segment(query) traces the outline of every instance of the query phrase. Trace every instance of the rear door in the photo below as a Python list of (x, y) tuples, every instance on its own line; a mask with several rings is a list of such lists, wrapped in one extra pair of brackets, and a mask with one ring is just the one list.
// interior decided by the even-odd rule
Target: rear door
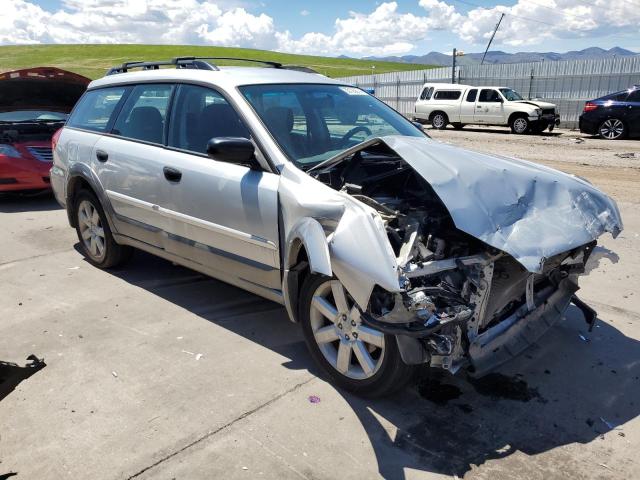
[(475, 106), (475, 111), (474, 115), (475, 123), (492, 124), (498, 125), (506, 122), (504, 117), (502, 97), (500, 95), (497, 90), (490, 88), (484, 88), (480, 90)]
[(467, 91), (464, 98), (461, 103), (460, 112), (460, 123), (473, 123), (474, 119), (478, 89), (474, 88)]
[(167, 153), (163, 148), (168, 107), (174, 85), (165, 83), (139, 85), (132, 88), (114, 123), (109, 135), (102, 136), (94, 148), (94, 168), (116, 214), (115, 222), (118, 232), (158, 247), (164, 247), (165, 239), (161, 233), (165, 226), (164, 219), (158, 213), (158, 207), (162, 202), (161, 190), (165, 181), (163, 170)]

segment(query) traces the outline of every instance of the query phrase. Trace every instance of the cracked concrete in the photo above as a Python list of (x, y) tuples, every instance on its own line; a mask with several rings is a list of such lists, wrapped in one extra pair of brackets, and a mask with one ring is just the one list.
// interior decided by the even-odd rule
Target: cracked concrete
[[(22, 377), (0, 403), (0, 476), (16, 473), (15, 479), (72, 479), (351, 478), (542, 478), (628, 479), (637, 476), (640, 466), (636, 453), (640, 445), (640, 323), (640, 273), (640, 215), (635, 197), (623, 197), (620, 204), (626, 229), (616, 242), (605, 236), (602, 246), (614, 253), (597, 256), (590, 276), (583, 280), (582, 298), (599, 309), (601, 323), (590, 335), (576, 309), (536, 345), (502, 371), (495, 384), (479, 388), (461, 378), (435, 377), (423, 373), (416, 383), (392, 398), (369, 402), (338, 391), (316, 375), (297, 327), (289, 322), (281, 307), (216, 281), (138, 252), (126, 269), (106, 272), (91, 267), (74, 248), (75, 232), (66, 227), (66, 217), (49, 196), (32, 199), (0, 199), (0, 360), (23, 367), (29, 353), (45, 359), (46, 367)], [(537, 395), (518, 400), (518, 388), (534, 389)], [(510, 135), (494, 135), (507, 154)], [(310, 395), (320, 397), (320, 403), (309, 402)]]

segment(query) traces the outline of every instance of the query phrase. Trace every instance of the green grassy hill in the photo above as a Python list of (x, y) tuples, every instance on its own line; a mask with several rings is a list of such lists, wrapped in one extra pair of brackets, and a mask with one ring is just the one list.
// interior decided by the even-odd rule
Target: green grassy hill
[[(428, 66), (413, 64), (375, 61), (290, 54), (261, 50), (221, 47), (154, 45), (40, 45), (18, 46), (0, 46), (0, 72), (29, 67), (44, 66), (53, 66), (81, 74), (93, 79), (103, 76), (108, 68), (126, 61), (143, 60), (165, 60), (179, 56), (218, 56), (248, 58), (276, 61), (285, 64), (292, 64), (309, 67), (329, 77), (338, 77), (371, 74), (373, 65), (376, 73), (430, 68)], [(233, 62), (217, 62), (222, 65), (229, 64)]]

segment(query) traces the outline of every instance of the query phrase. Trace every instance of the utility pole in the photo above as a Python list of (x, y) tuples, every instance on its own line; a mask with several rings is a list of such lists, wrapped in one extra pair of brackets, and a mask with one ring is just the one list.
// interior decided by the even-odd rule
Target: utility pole
[(456, 57), (459, 56), (463, 56), (464, 52), (463, 51), (459, 51), (458, 52), (456, 48), (453, 49), (452, 62), (452, 84), (456, 83)]
[(495, 28), (484, 53), (481, 61), (481, 65), (482, 65), (485, 59), (487, 53), (494, 38), (503, 18), (504, 18), (505, 14), (501, 12), (501, 16)]

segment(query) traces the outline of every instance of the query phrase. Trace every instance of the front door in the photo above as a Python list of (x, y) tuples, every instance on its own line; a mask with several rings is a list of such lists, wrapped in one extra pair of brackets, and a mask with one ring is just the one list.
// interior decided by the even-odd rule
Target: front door
[(476, 123), (490, 124), (497, 125), (506, 123), (503, 110), (503, 100), (497, 90), (493, 89), (481, 89), (476, 104), (474, 117)]

